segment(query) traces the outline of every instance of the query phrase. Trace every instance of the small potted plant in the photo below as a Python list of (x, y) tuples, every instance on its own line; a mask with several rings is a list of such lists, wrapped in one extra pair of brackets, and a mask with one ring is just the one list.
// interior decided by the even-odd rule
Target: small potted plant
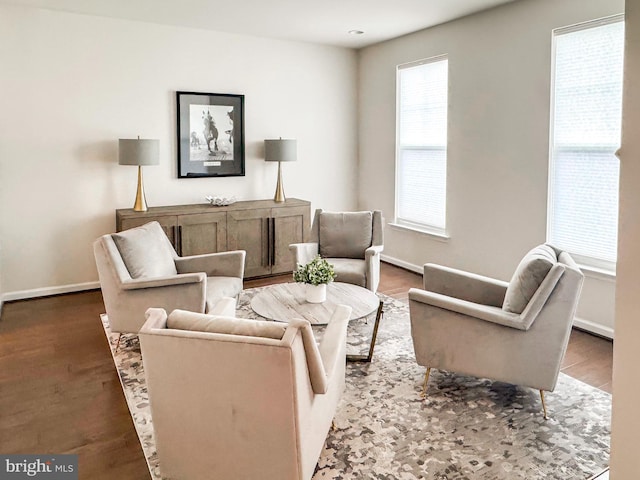
[(334, 271), (333, 266), (324, 259), (317, 255), (313, 260), (305, 265), (298, 264), (296, 269), (293, 274), (294, 281), (306, 284), (305, 297), (307, 302), (314, 303), (323, 303), (326, 299), (326, 292), (327, 284), (335, 279), (336, 275)]

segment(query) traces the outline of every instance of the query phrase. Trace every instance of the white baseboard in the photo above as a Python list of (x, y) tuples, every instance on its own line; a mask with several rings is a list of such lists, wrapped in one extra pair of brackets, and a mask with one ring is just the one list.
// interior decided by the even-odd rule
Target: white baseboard
[[(574, 320), (574, 326), (580, 329), (608, 338), (613, 339), (614, 337), (614, 332), (613, 328), (606, 326), (587, 320), (576, 317)], [(423, 274), (423, 267), (415, 265), (410, 263), (387, 255), (381, 254), (381, 260), (419, 274)]]
[(381, 254), (381, 260), (385, 262), (405, 269), (419, 274), (423, 274), (423, 266), (418, 266), (402, 260), (383, 254)]
[(3, 295), (1, 301), (4, 302), (27, 299), (69, 293), (77, 292), (95, 289), (100, 287), (98, 280), (93, 282), (89, 282), (59, 286), (55, 287), (49, 287), (27, 290), (11, 292), (8, 292)]
[(589, 332), (611, 339), (614, 339), (614, 329), (610, 327), (606, 326), (587, 320), (576, 317), (575, 316), (573, 325), (577, 328)]

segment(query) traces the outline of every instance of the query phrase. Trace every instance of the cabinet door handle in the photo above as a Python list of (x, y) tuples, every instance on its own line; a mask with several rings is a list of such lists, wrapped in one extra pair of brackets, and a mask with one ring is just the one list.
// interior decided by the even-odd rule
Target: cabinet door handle
[(264, 261), (264, 256), (263, 259), (263, 265), (266, 266), (270, 266), (271, 250), (271, 225), (270, 220), (271, 219), (267, 218), (262, 220), (264, 221), (262, 222), (266, 221), (267, 235), (267, 244), (266, 257), (266, 261)]
[(182, 225), (178, 225), (177, 230), (178, 231), (176, 249), (180, 256), (182, 256)]
[(276, 262), (276, 229), (275, 218), (271, 218), (272, 227), (271, 228), (271, 266), (274, 266)]

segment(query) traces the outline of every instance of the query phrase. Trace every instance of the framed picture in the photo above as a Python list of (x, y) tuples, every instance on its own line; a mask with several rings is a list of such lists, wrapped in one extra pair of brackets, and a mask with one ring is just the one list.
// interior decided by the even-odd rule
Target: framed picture
[(244, 114), (244, 95), (185, 92), (177, 91), (178, 178), (218, 177), (225, 176), (245, 176)]

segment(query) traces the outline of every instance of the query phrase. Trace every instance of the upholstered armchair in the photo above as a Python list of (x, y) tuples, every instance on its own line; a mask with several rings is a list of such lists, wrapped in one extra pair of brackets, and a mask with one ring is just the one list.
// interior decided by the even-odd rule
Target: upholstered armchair
[(163, 477), (188, 480), (244, 479), (311, 480), (345, 385), (346, 330), (351, 307), (338, 306), (318, 347), (308, 320), (298, 320), (287, 324), (174, 311), (169, 315), (162, 309), (148, 309), (146, 321), (139, 334), (159, 462)]
[(106, 310), (112, 331), (120, 333), (137, 333), (145, 320), (145, 311), (150, 307), (160, 307), (168, 310), (181, 309), (204, 313), (208, 311), (223, 297), (237, 297), (243, 287), (245, 251), (237, 251), (182, 257), (178, 256), (158, 222), (151, 222), (142, 226), (98, 238), (93, 245), (99, 278)]
[(424, 266), (424, 289), (409, 289), (411, 330), (416, 358), (419, 365), (427, 367), (423, 390), (425, 396), (430, 369), (433, 368), (539, 389), (545, 418), (547, 418), (544, 391), (553, 391), (556, 385), (558, 374), (566, 349), (583, 281), (583, 275), (569, 254), (546, 244), (532, 249), (520, 262), (509, 283), (429, 263)]
[(383, 220), (381, 211), (346, 212), (342, 213), (332, 212), (325, 212), (321, 209), (316, 209), (310, 235), (310, 242), (289, 245), (293, 255), (295, 264), (306, 264), (317, 255), (327, 259), (333, 266), (337, 276), (336, 281), (358, 285), (376, 293), (380, 277), (380, 255), (383, 250)]

